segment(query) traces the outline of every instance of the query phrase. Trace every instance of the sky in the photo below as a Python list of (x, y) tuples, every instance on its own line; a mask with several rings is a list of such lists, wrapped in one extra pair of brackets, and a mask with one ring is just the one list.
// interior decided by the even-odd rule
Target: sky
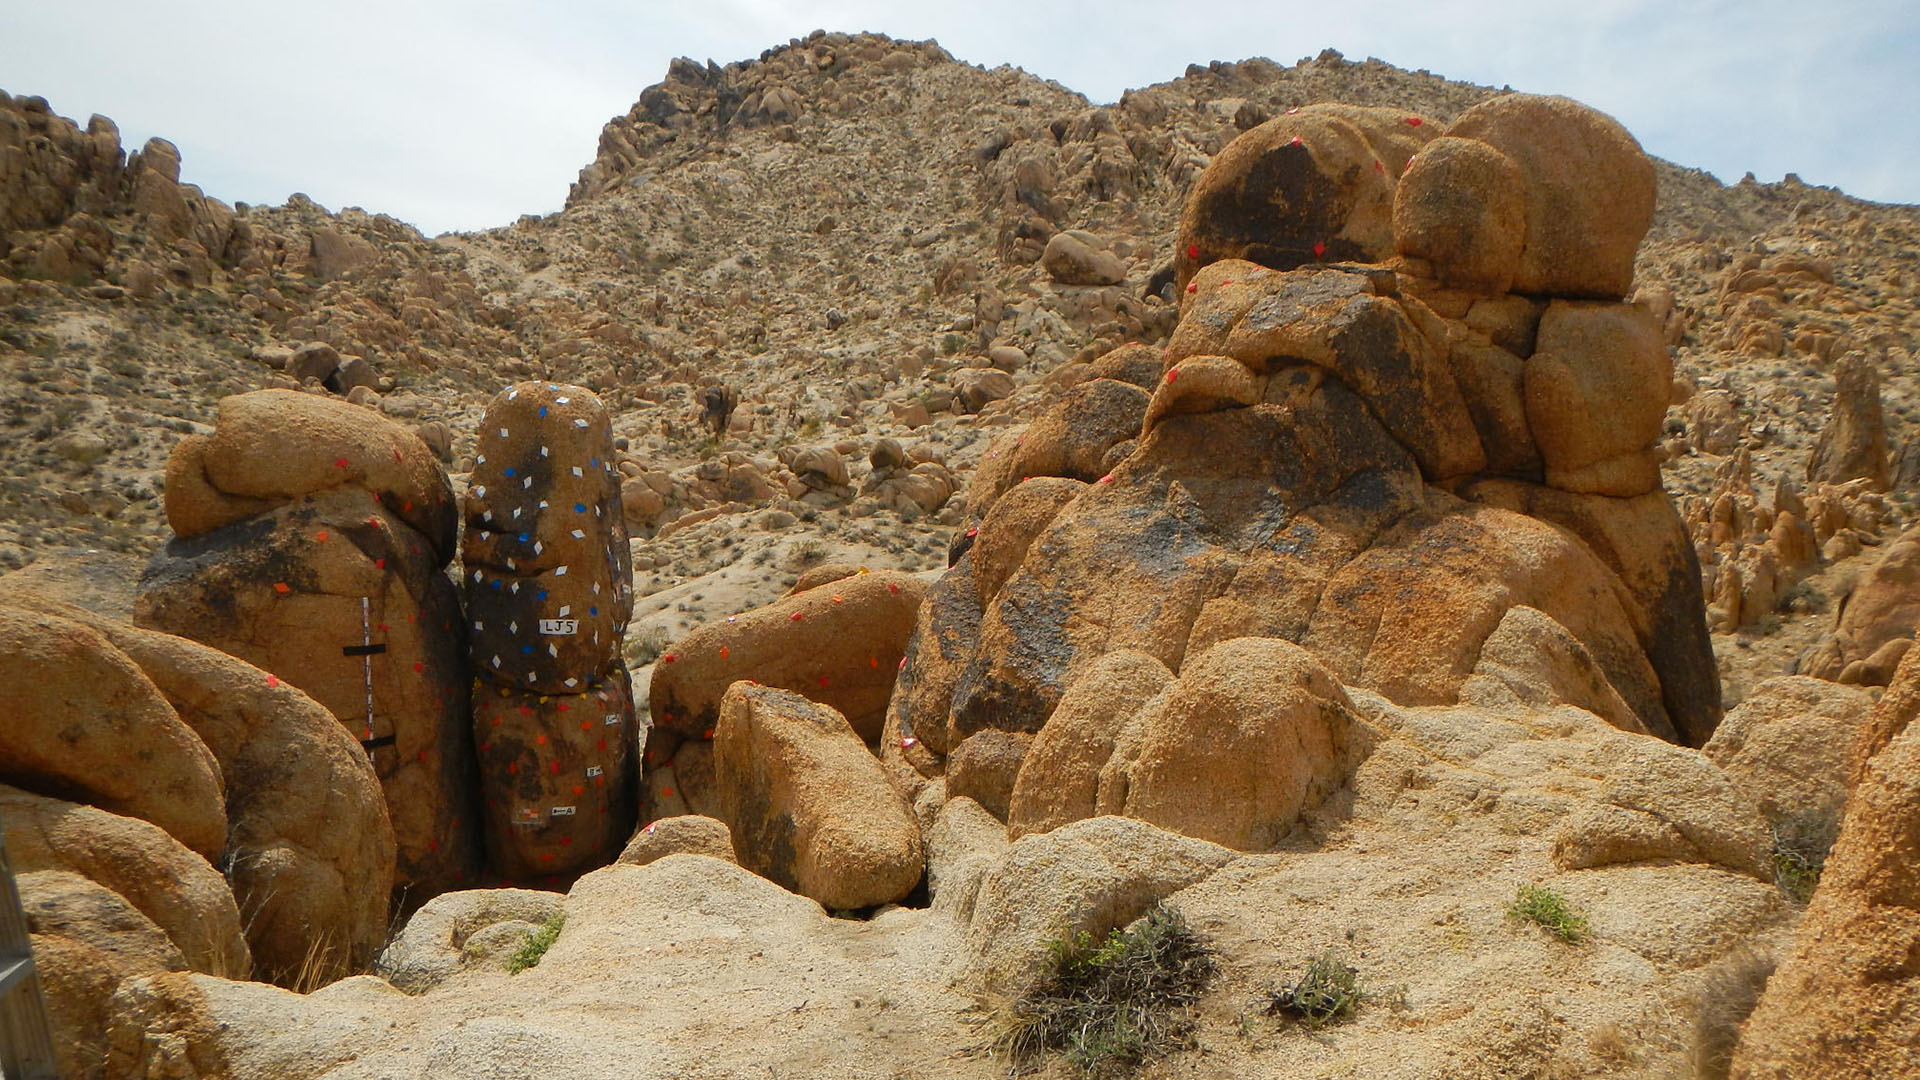
[(1355, 62), (1370, 57), (1460, 80), (1574, 97), (1614, 115), (1654, 154), (1733, 182), (1749, 171), (1768, 182), (1789, 173), (1872, 200), (1920, 204), (1920, 4), (1912, 0), (1498, 0), (1470, 3), (1327, 0), (1251, 0), (1222, 4), (992, 0), (937, 5), (865, 0), (784, 3), (773, 0), (335, 0), (313, 4), (250, 0), (0, 0), (0, 90), (46, 97), (55, 111), (83, 124), (93, 112), (114, 118), (130, 151), (157, 134), (182, 149), (182, 179), (225, 201), (278, 204), (298, 190), (331, 210), (353, 205), (406, 220), (429, 234), (494, 227), (559, 209), (578, 170), (594, 157), (600, 127), (663, 77), (672, 57), (739, 61), (818, 28), (936, 39), (958, 59), (988, 67), (1011, 64), (1107, 103), (1127, 89), (1177, 78), (1188, 64), (1262, 56), (1287, 65), (1331, 46)]

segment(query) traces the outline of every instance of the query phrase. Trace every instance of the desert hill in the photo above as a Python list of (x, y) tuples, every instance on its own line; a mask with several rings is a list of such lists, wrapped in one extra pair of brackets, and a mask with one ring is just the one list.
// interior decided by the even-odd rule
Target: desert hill
[[(1697, 1005), (1749, 990), (1803, 922), (1788, 788), (1837, 826), (1832, 800), (1867, 773), (1840, 748), (1872, 728), (1885, 745), (1911, 713), (1910, 524), (1919, 494), (1920, 213), (1798, 183), (1732, 183), (1661, 160), (1629, 294), (1487, 289), (1504, 302), (1621, 308), (1671, 356), (1671, 384), (1580, 390), (1597, 430), (1618, 411), (1660, 417), (1653, 447), (1630, 434), (1646, 485), (1528, 459), (1508, 472), (1581, 501), (1567, 516), (1475, 489), (1493, 439), (1400, 386), (1281, 395), (1291, 356), (1237, 354), (1211, 290), (1289, 288), (1232, 257), (1194, 267), (1182, 207), (1236, 136), (1329, 102), (1373, 108), (1424, 138), (1508, 92), (1339, 56), (1202, 65), (1104, 106), (1019, 70), (963, 64), (934, 43), (820, 33), (725, 67), (682, 60), (607, 126), (560, 213), (438, 238), (360, 208), (226, 206), (189, 185), (164, 139), (126, 154), (109, 119), (73, 123), (38, 98), (0, 95), (0, 558), (18, 640), (72, 622), (188, 716), (177, 685), (252, 670), (113, 628), (208, 550), (171, 544), (187, 494), (167, 462), (183, 442), (267, 474), (237, 432), (254, 416), (314, 416), (404, 475), (328, 496), (403, 541), (442, 481), (391, 432), (413, 430), (461, 495), (498, 479), (484, 443), (504, 385), (577, 384), (604, 402), (633, 593), (621, 659), (653, 727), (641, 797), (666, 833), (637, 835), (619, 867), (530, 889), (447, 892), (396, 932), (377, 969), (303, 996), (249, 982), (232, 952), (98, 995), (102, 1061), (131, 1075), (761, 1075), (986, 1076), (1005, 1070), (987, 1027), (1064, 926), (1102, 933), (1168, 898), (1217, 949), (1224, 969), (1194, 1009), (1190, 1045), (1146, 1075), (1681, 1076), (1727, 1032)], [(728, 790), (764, 782), (729, 751), (815, 708), (795, 695), (737, 693), (705, 668), (799, 629), (835, 625), (821, 661), (886, 673), (881, 709), (835, 706), (881, 761), (811, 748), (823, 789), (874, 795), (925, 884), (827, 904), (808, 879), (755, 864)], [(1213, 533), (1260, 527), (1229, 466), (1250, 459), (1283, 474), (1299, 459), (1311, 514), (1393, 513), (1326, 558), (1302, 611), (1338, 621), (1320, 635), (1247, 630), (1294, 599), (1256, 571), (1263, 550)], [(1108, 613), (1055, 627), (1016, 591), (1092, 613), (1104, 587), (1157, 614), (1204, 591), (1123, 537), (1140, 520), (1177, 532), (1211, 594), (1256, 598), (1125, 636)], [(1273, 992), (1315, 957), (1337, 954), (1365, 975), (1373, 1003), (1333, 1034), (1274, 1019)], [(208, 482), (194, 505), (324, 537), (352, 514)], [(1220, 461), (1194, 447), (1268, 445), (1222, 418), (1221, 401), (1288, 413), (1342, 435)], [(1513, 344), (1459, 294), (1435, 288), (1412, 340)], [(1507, 913), (1517, 882), (1550, 882), (1593, 922), (1548, 933)], [(1418, 305), (1355, 257), (1311, 286), (1394, 312)], [(1184, 768), (1252, 792), (1264, 818), (1207, 817)], [(1367, 580), (1430, 572), (1418, 553), (1463, 546), (1474, 554), (1386, 605)], [(563, 910), (569, 922), (539, 968), (509, 976), (500, 963)], [(1199, 758), (1163, 731), (1126, 743), (1139, 720), (1239, 733)], [(127, 905), (62, 869), (38, 887), (92, 913)], [(453, 556), (451, 516), (417, 528), (433, 551), (406, 572), (437, 581)], [(1086, 797), (1072, 814), (1014, 780), (1027, 760)], [(363, 817), (379, 791), (336, 745), (322, 754)], [(1272, 730), (1314, 746), (1276, 782), (1257, 766)], [(869, 627), (903, 595), (921, 607), (910, 640)], [(1884, 835), (1848, 849), (1849, 882), (1871, 879)], [(248, 938), (258, 978), (290, 947), (266, 929)], [(1343, 496), (1346, 471), (1392, 476), (1385, 495)], [(723, 387), (739, 401), (717, 434), (702, 413)], [(1032, 676), (1032, 657), (1073, 670), (1070, 688)], [(395, 808), (385, 850), (419, 845)], [(189, 863), (220, 847), (203, 835), (177, 853)], [(20, 780), (19, 800), (74, 796)], [(802, 752), (765, 741), (747, 759)], [(217, 925), (241, 933), (231, 896)]]

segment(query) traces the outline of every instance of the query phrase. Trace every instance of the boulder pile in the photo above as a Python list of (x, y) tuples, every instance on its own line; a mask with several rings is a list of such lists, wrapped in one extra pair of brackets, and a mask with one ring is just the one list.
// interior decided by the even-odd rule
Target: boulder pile
[(265, 390), (224, 398), (213, 433), (182, 438), (169, 459), (165, 509), (175, 537), (155, 553), (140, 581), (134, 612), (136, 624), (189, 638), (258, 667), (319, 701), (361, 745), (381, 778), (399, 850), (395, 888), (410, 906), (474, 878), (480, 867), (466, 662), (461, 644), (459, 595), (444, 571), (453, 554), (456, 514), (450, 484), (431, 451), (412, 432), (372, 411), (329, 397), (284, 390)]
[(462, 583), (467, 603), (467, 636), (475, 678), (472, 723), (479, 759), (491, 869), (508, 878), (576, 874), (614, 858), (633, 829), (635, 811), (633, 704), (620, 646), (633, 603), (628, 546), (609, 418), (602, 401), (583, 387), (522, 381), (497, 394), (485, 413), (463, 510)]
[[(1413, 707), (1471, 701), (1580, 706), (1627, 730), (1699, 746), (1720, 717), (1693, 542), (1658, 479), (1658, 443), (1672, 376), (1662, 325), (1647, 307), (1624, 302), (1653, 205), (1653, 169), (1629, 134), (1604, 115), (1565, 99), (1509, 95), (1469, 110), (1450, 126), (1394, 110), (1308, 105), (1251, 128), (1221, 152), (1195, 185), (1181, 224), (1174, 282), (1183, 309), (1150, 388), (1125, 382), (1142, 347), (1128, 346), (1093, 365), (1117, 376), (1084, 381), (1027, 428), (997, 440), (974, 480), (956, 563), (923, 603), (881, 746), (897, 777), (993, 791), (974, 759), (1013, 777), (1006, 812), (1016, 833), (1116, 811), (1242, 849), (1268, 848), (1352, 769), (1343, 684)], [(1012, 733), (988, 754), (970, 749), (988, 733)], [(1271, 697), (1274, 678), (1299, 693)]]

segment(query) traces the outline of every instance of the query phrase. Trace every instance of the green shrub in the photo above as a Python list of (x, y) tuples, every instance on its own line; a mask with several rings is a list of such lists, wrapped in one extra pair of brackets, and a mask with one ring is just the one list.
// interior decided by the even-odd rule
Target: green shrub
[(1546, 886), (1522, 885), (1507, 910), (1508, 918), (1535, 923), (1568, 944), (1580, 944), (1590, 937), (1590, 928), (1586, 916), (1568, 902), (1564, 896)]
[(1350, 1017), (1361, 1002), (1368, 996), (1359, 984), (1357, 971), (1330, 949), (1310, 961), (1304, 974), (1298, 982), (1270, 994), (1266, 1011), (1270, 1014), (1284, 1015), (1310, 1027), (1320, 1027), (1338, 1023)]
[(564, 926), (565, 913), (557, 913), (545, 922), (509, 960), (507, 966), (508, 974), (517, 974), (538, 965), (548, 950), (558, 938)]
[(1807, 810), (1784, 817), (1772, 827), (1773, 845), (1769, 860), (1776, 885), (1799, 904), (1808, 902), (1819, 880), (1839, 828), (1839, 814), (1832, 810)]
[(1029, 1064), (1045, 1052), (1059, 1052), (1086, 1077), (1112, 1077), (1127, 1074), (1153, 1056), (1185, 1044), (1192, 1025), (1191, 1007), (1215, 971), (1211, 952), (1176, 910), (1157, 906), (1135, 923), (1098, 941), (1086, 933), (1052, 942), (1048, 970), (1038, 984), (1004, 1010), (996, 1045), (1019, 1065)]

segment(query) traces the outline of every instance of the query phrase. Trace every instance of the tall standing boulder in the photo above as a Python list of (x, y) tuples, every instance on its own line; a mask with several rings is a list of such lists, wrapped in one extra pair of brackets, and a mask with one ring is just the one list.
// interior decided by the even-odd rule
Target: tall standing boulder
[(333, 399), (281, 391), (262, 391), (223, 400), (215, 432), (182, 440), (170, 460), (166, 510), (176, 537), (157, 551), (142, 576), (134, 610), (136, 624), (198, 641), (253, 665), (303, 691), (333, 715), (370, 758), (385, 793), (398, 851), (394, 889), (411, 905), (472, 879), (479, 869), (479, 830), (458, 592), (442, 571), (451, 557), (455, 518), (450, 486), (432, 453), (413, 433), (372, 411)]
[(1877, 367), (1865, 353), (1849, 352), (1834, 365), (1836, 392), (1829, 420), (1820, 433), (1805, 468), (1808, 481), (1840, 483), (1865, 478), (1874, 490), (1886, 491), (1890, 482), (1888, 444), (1880, 394), (1880, 379)]
[(472, 722), (481, 768), (489, 859), (494, 871), (511, 878), (572, 875), (612, 860), (636, 820), (633, 706), (620, 646), (632, 605), (630, 557), (608, 412), (598, 398), (583, 387), (523, 381), (496, 394), (481, 422), (475, 460), (463, 506), (462, 583), (467, 603), (467, 633), (475, 677)]

